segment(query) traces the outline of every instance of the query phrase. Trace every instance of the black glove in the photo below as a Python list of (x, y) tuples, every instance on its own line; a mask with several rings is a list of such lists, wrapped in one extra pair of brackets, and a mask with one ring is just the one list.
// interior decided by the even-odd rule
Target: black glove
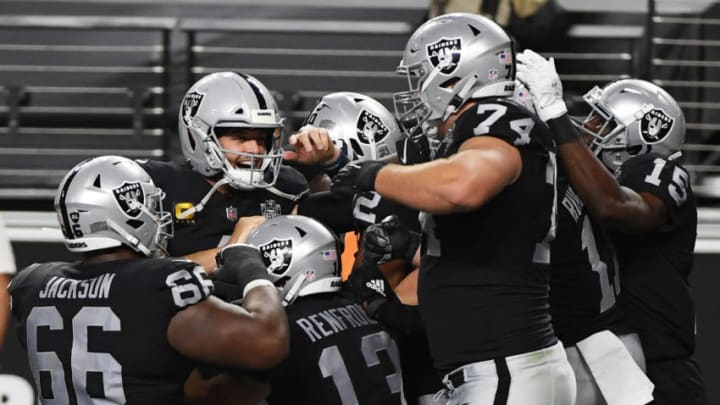
[(375, 263), (364, 263), (355, 267), (349, 276), (347, 284), (351, 290), (355, 295), (358, 302), (362, 303), (366, 311), (371, 317), (375, 317), (378, 309), (384, 304), (389, 301), (397, 301), (397, 298), (388, 283), (383, 274)]
[(430, 150), (427, 137), (421, 135), (417, 136), (408, 136), (399, 140), (396, 144), (396, 149), (398, 152), (398, 158), (404, 165), (422, 163), (430, 160)]
[(397, 215), (390, 215), (382, 220), (380, 223), (374, 224), (368, 227), (363, 234), (363, 261), (371, 263), (378, 263), (382, 264), (394, 259), (403, 259), (409, 262), (413, 260), (418, 247), (421, 241), (421, 234), (410, 230), (401, 224)]
[(339, 196), (344, 196), (353, 195), (358, 192), (363, 191), (374, 191), (375, 187), (375, 180), (380, 169), (388, 163), (386, 162), (369, 160), (371, 161), (357, 161), (346, 164), (333, 179), (331, 188), (331, 192)]
[(271, 281), (269, 274), (258, 249), (250, 245), (234, 244), (226, 247), (219, 251), (216, 257), (216, 261), (219, 267), (211, 273), (210, 277), (213, 281), (215, 285), (214, 295), (228, 302), (242, 298), (245, 287), (252, 281), (260, 279)]

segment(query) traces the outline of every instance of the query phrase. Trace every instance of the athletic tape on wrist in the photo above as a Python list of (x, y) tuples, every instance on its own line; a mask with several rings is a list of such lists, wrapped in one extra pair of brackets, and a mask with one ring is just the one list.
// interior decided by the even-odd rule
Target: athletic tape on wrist
[(273, 283), (269, 280), (265, 279), (257, 279), (250, 281), (244, 288), (243, 293), (243, 297), (245, 297), (248, 292), (252, 289), (258, 287), (264, 286), (268, 286), (275, 287)]

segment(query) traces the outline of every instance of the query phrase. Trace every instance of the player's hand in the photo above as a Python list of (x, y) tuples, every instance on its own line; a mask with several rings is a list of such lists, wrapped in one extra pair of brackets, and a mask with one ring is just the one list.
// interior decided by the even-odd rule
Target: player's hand
[(559, 117), (567, 113), (567, 108), (563, 99), (563, 94), (562, 83), (556, 70), (553, 58), (547, 59), (531, 50), (527, 49), (521, 53), (517, 54), (517, 79), (523, 83), (528, 89), (532, 97), (533, 103), (540, 119), (546, 122), (551, 119)]
[(392, 215), (385, 218), (379, 223), (371, 225), (364, 231), (362, 244), (363, 250), (363, 258), (364, 262), (368, 262), (382, 264), (394, 259), (403, 259), (411, 263), (421, 242), (421, 235), (413, 231), (402, 225), (396, 215)]
[(244, 243), (249, 235), (262, 223), (267, 219), (263, 216), (259, 215), (257, 216), (251, 216), (243, 217), (239, 218), (234, 228), (230, 244)]
[(344, 166), (333, 179), (331, 188), (331, 192), (341, 197), (351, 196), (362, 191), (374, 191), (375, 187), (375, 180), (379, 172), (388, 162), (368, 160), (369, 161), (359, 161), (351, 162)]
[(215, 285), (214, 295), (228, 302), (242, 298), (246, 286), (253, 281), (258, 280), (266, 280), (271, 283), (271, 279), (268, 273), (259, 250), (254, 246), (242, 244), (236, 244), (227, 246), (220, 250), (216, 256), (216, 261), (218, 265), (217, 269), (211, 273), (211, 278)]
[(283, 159), (303, 164), (312, 165), (314, 164), (325, 165), (329, 164), (337, 160), (341, 152), (339, 148), (333, 143), (326, 129), (309, 126), (304, 126), (298, 133), (294, 134), (289, 137), (289, 143), (293, 150), (286, 150), (283, 154)]
[(347, 284), (350, 289), (355, 295), (358, 302), (362, 304), (368, 314), (372, 317), (374, 317), (379, 307), (388, 301), (396, 298), (386, 279), (375, 263), (363, 263), (353, 269), (348, 280)]

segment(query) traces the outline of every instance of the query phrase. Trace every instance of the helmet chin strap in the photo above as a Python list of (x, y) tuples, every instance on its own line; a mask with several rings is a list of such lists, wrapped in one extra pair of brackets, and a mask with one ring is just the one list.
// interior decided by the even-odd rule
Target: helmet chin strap
[(129, 233), (121, 227), (114, 221), (109, 218), (105, 220), (108, 226), (108, 227), (121, 236), (133, 247), (139, 251), (144, 255), (150, 257), (152, 254), (149, 249), (144, 245), (135, 237)]
[(177, 215), (177, 219), (181, 220), (189, 218), (190, 216), (200, 212), (204, 209), (204, 207), (207, 202), (217, 189), (223, 185), (228, 183), (230, 181), (224, 177), (216, 182), (208, 192), (201, 200), (200, 202), (194, 205), (189, 209), (184, 211)]

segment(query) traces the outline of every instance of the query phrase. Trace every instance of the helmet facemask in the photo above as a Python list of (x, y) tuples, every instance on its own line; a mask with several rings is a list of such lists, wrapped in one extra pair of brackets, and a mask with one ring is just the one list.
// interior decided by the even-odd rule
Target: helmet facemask
[[(274, 186), (278, 178), (282, 161), (282, 150), (280, 144), (280, 137), (275, 128), (265, 128), (259, 129), (265, 132), (261, 143), (264, 153), (241, 152), (222, 148), (219, 137), (235, 135), (225, 134), (233, 128), (244, 128), (242, 127), (221, 127), (217, 126), (209, 138), (208, 147), (214, 149), (214, 155), (222, 157), (222, 165), (220, 169), (227, 184), (236, 189), (243, 190), (248, 190), (256, 188), (268, 188)], [(241, 165), (237, 166), (227, 159), (227, 155), (240, 157)], [(242, 142), (258, 142), (253, 139), (247, 139)]]

